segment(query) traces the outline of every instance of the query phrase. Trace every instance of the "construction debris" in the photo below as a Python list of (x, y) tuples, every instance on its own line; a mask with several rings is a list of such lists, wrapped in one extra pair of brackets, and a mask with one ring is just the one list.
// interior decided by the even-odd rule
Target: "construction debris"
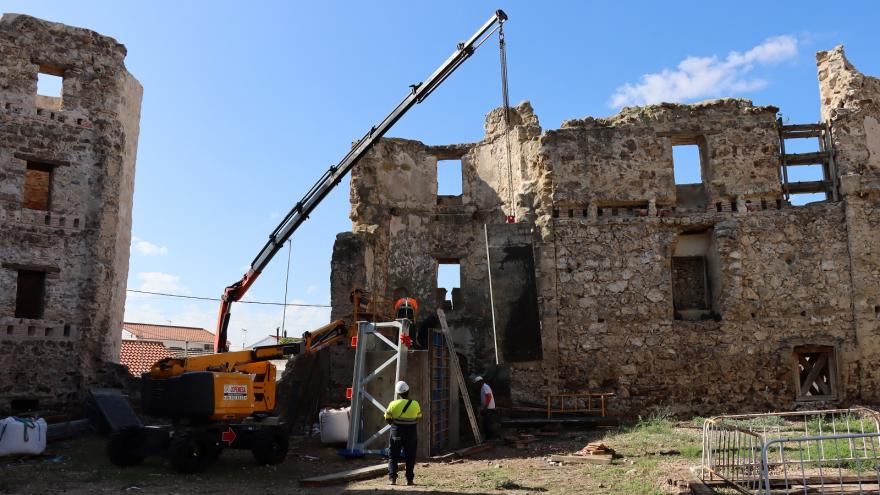
[(573, 455), (614, 455), (615, 451), (602, 442), (591, 442), (585, 447), (579, 451)]

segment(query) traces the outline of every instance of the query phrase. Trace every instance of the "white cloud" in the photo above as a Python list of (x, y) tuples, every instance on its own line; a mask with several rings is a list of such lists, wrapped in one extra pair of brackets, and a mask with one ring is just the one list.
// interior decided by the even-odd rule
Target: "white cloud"
[(181, 294), (189, 294), (189, 290), (180, 284), (180, 277), (175, 275), (161, 272), (141, 272), (135, 276), (140, 282), (138, 289), (142, 291)]
[(312, 294), (317, 290), (317, 286), (315, 285), (311, 285), (306, 289), (306, 293), (308, 294)]
[(132, 240), (134, 250), (141, 254), (148, 255), (166, 255), (168, 251), (167, 247), (163, 246), (159, 246), (144, 240), (141, 240), (135, 236)]
[(732, 93), (742, 93), (763, 88), (769, 83), (764, 79), (746, 77), (757, 65), (770, 65), (794, 58), (797, 54), (797, 39), (789, 34), (771, 38), (743, 53), (732, 51), (721, 61), (718, 56), (704, 57), (688, 57), (681, 61), (675, 70), (665, 68), (661, 72), (642, 75), (638, 83), (619, 86), (611, 98), (609, 105), (616, 108), (628, 105), (641, 105), (665, 102), (678, 102), (691, 99), (717, 97)]

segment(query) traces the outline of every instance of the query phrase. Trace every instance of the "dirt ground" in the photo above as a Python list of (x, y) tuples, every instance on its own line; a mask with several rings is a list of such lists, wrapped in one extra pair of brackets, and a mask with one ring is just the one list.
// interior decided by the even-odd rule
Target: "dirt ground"
[[(248, 451), (225, 451), (218, 461), (205, 471), (196, 475), (184, 475), (173, 472), (165, 459), (151, 458), (138, 467), (120, 469), (111, 464), (104, 454), (105, 437), (92, 436), (51, 444), (42, 458), (0, 459), (0, 493), (56, 493), (79, 494), (108, 493), (154, 494), (307, 494), (428, 493), (513, 494), (534, 493), (559, 494), (677, 494), (683, 491), (690, 467), (700, 463), (700, 431), (686, 424), (677, 426), (665, 421), (655, 421), (604, 431), (583, 432), (565, 431), (554, 437), (542, 437), (520, 449), (505, 444), (456, 463), (418, 462), (416, 469), (416, 486), (388, 486), (385, 477), (324, 488), (301, 488), (299, 479), (382, 463), (382, 458), (343, 459), (331, 448), (322, 446), (313, 438), (293, 437), (287, 461), (277, 466), (256, 466)], [(612, 465), (556, 464), (549, 462), (549, 455), (573, 453), (595, 440), (601, 440), (617, 451)]]

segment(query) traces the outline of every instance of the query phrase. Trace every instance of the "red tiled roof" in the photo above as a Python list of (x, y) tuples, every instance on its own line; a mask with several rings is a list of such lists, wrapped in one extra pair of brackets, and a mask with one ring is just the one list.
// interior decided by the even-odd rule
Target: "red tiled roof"
[(214, 334), (209, 332), (203, 328), (148, 324), (123, 322), (123, 329), (128, 331), (135, 335), (138, 339), (167, 340), (210, 343), (214, 343)]
[(121, 340), (120, 363), (127, 366), (132, 375), (138, 377), (143, 373), (148, 372), (154, 363), (166, 357), (171, 357), (171, 353), (161, 342), (140, 340)]

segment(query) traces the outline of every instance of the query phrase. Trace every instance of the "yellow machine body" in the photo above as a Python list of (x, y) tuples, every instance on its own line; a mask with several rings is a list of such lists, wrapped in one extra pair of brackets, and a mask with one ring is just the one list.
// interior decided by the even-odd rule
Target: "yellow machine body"
[(149, 414), (162, 417), (186, 417), (213, 420), (242, 420), (257, 413), (271, 413), (276, 406), (276, 367), (269, 360), (284, 358), (288, 355), (312, 352), (348, 336), (348, 331), (343, 321), (338, 320), (306, 334), (301, 342), (260, 347), (254, 349), (178, 358), (168, 358), (158, 361), (144, 377), (144, 406)]

